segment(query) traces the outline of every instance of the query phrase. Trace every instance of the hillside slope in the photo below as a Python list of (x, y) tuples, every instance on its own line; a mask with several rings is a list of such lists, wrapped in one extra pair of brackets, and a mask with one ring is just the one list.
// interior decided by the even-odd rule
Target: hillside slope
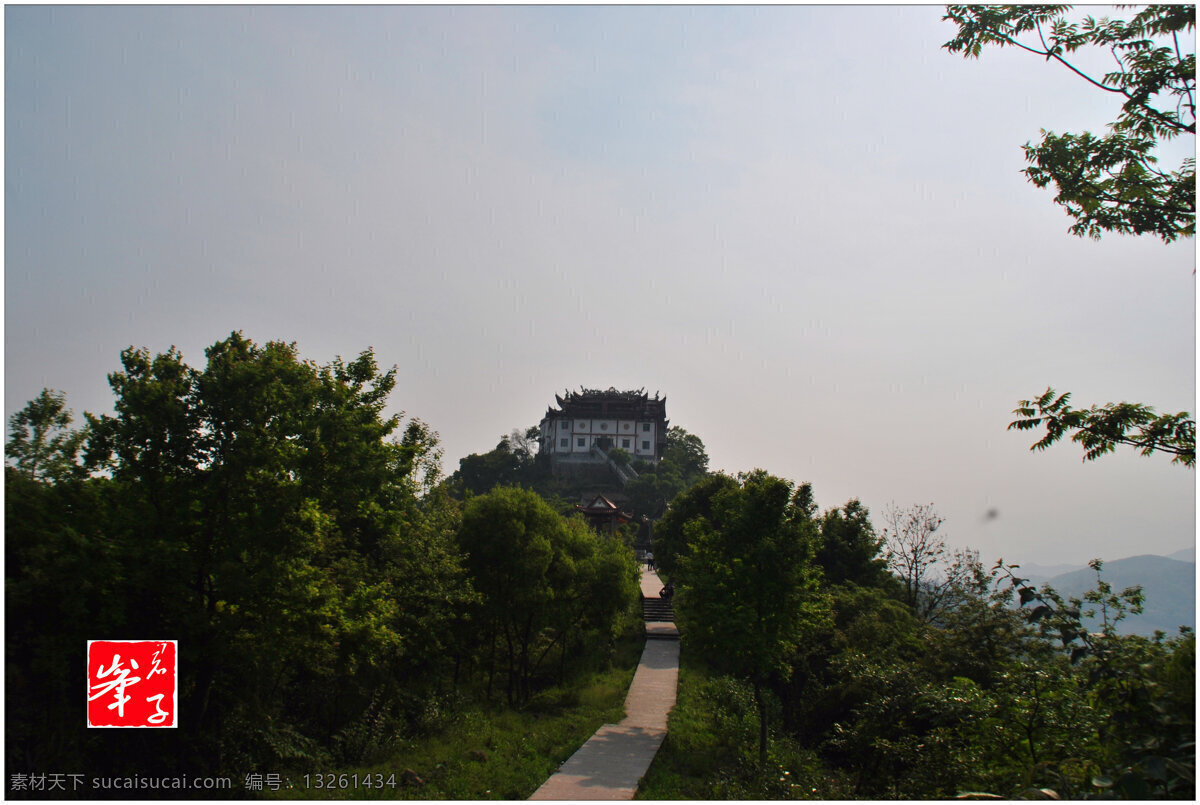
[[(1155, 555), (1141, 555), (1104, 563), (1102, 577), (1117, 593), (1129, 586), (1141, 585), (1145, 596), (1144, 612), (1138, 616), (1132, 615), (1118, 625), (1118, 631), (1124, 634), (1152, 635), (1156, 629), (1171, 635), (1177, 634), (1180, 626), (1196, 627), (1196, 568), (1194, 562), (1186, 562)], [(1079, 596), (1096, 586), (1096, 573), (1088, 568), (1058, 575), (1045, 581), (1064, 597)]]

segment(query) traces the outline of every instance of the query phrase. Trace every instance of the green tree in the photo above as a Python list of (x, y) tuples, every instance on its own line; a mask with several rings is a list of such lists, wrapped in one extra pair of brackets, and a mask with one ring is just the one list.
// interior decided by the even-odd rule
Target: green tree
[(511, 434), (502, 437), (494, 449), (485, 454), (472, 454), (460, 459), (459, 468), (451, 478), (451, 482), (459, 491), (477, 495), (485, 493), (498, 486), (516, 485), (527, 486), (541, 479), (536, 449), (539, 430), (536, 425), (523, 431), (514, 428)]
[(667, 440), (662, 461), (678, 470), (685, 484), (690, 486), (708, 473), (709, 458), (702, 440), (697, 436), (678, 426), (668, 429)]
[(656, 465), (635, 461), (634, 465), (640, 475), (625, 486), (624, 491), (629, 498), (631, 511), (637, 516), (661, 517), (677, 495), (706, 477), (708, 470), (708, 458), (702, 439), (678, 426), (668, 429), (666, 446), (661, 461)]
[[(1144, 597), (1139, 586), (1117, 592), (1103, 579), (1100, 559), (1089, 563), (1097, 575), (1097, 586), (1078, 598), (1064, 599), (1048, 585), (1038, 589), (1014, 572), (1019, 568), (998, 562), (992, 573), (1003, 590), (1018, 597), (1025, 622), (1039, 630), (1043, 648), (1059, 645), (1058, 668), (1071, 667), (1069, 682), (1078, 688), (1073, 700), (1064, 707), (1027, 686), (1021, 695), (1030, 698), (1017, 725), (1037, 724), (1041, 734), (1040, 749), (1035, 749), (1032, 736), (1025, 742), (1032, 758), (1040, 761), (1027, 770), (1025, 779), (1041, 780), (1056, 796), (1194, 799), (1195, 738), (1194, 709), (1194, 635), (1189, 629), (1169, 641), (1160, 633), (1153, 639), (1117, 633), (1116, 625), (1129, 614), (1140, 612)], [(1082, 619), (1100, 614), (1101, 630), (1089, 630)], [(1051, 662), (1025, 662), (1030, 669), (1050, 670)], [(1054, 734), (1055, 723), (1073, 725), (1067, 733)], [(1056, 698), (1070, 698), (1059, 686), (1050, 688)], [(1084, 716), (1073, 724), (1075, 714)], [(1045, 717), (1058, 711), (1055, 719)]]
[(167, 352), (152, 357), (149, 350), (130, 347), (121, 353), (122, 370), (107, 376), (114, 393), (115, 416), (85, 414), (92, 432), (84, 455), (90, 469), (112, 469), (114, 478), (124, 482), (136, 483), (143, 491), (157, 518), (161, 519), (169, 515), (169, 497), (177, 486), (195, 475), (202, 461), (197, 442), (199, 436), (193, 394), (196, 372), (183, 362), (181, 353), (172, 346)]
[(610, 459), (620, 466), (624, 467), (630, 464), (632, 457), (630, 453), (624, 449), (615, 447), (609, 450), (607, 454)]
[[(1105, 232), (1154, 235), (1166, 242), (1195, 235), (1195, 158), (1185, 158), (1177, 171), (1159, 171), (1155, 151), (1160, 142), (1182, 135), (1195, 135), (1195, 53), (1184, 46), (1195, 27), (1195, 5), (1154, 5), (1143, 8), (1127, 20), (1087, 17), (1077, 22), (1068, 18), (1070, 6), (951, 6), (944, 17), (958, 26), (958, 36), (943, 45), (948, 51), (978, 58), (985, 46), (1016, 47), (1066, 67), (1093, 87), (1121, 101), (1120, 111), (1106, 136), (1044, 133), (1040, 144), (1025, 144), (1026, 177), (1039, 188), (1054, 183), (1058, 202), (1076, 222), (1070, 231), (1097, 239)], [(1041, 450), (1070, 430), (1085, 449), (1085, 461), (1111, 451), (1116, 444), (1131, 444), (1146, 454), (1160, 450), (1177, 455), (1174, 460), (1192, 467), (1194, 460), (1194, 422), (1187, 413), (1155, 416), (1152, 408), (1136, 403), (1112, 403), (1081, 412), (1066, 408), (1067, 394), (1055, 400), (1050, 389), (1036, 401), (1021, 401), (1015, 412), (1022, 417), (1008, 426), (1022, 431), (1046, 423), (1048, 435), (1032, 447)], [(1109, 51), (1117, 69), (1098, 77), (1086, 73), (1072, 61), (1074, 53), (1087, 49)]]
[(72, 412), (66, 408), (65, 394), (44, 388), (38, 396), (9, 419), (10, 436), (6, 446), (6, 457), (21, 472), (36, 480), (58, 481), (81, 477), (82, 469), (77, 458), (87, 437), (87, 429), (71, 430)]
[(712, 522), (715, 515), (714, 499), (722, 492), (736, 487), (738, 482), (730, 476), (719, 473), (704, 478), (676, 497), (654, 529), (655, 537), (654, 544), (655, 562), (661, 573), (673, 579), (682, 560), (690, 551), (690, 534), (689, 527), (694, 529), (697, 521)]
[(526, 701), (531, 693), (534, 676), (556, 646), (565, 660), (568, 641), (583, 627), (610, 632), (618, 615), (631, 605), (636, 589), (633, 555), (616, 540), (598, 535), (579, 520), (562, 518), (535, 492), (515, 487), (497, 487), (466, 502), (458, 537), (475, 588), (482, 595), (480, 618), (487, 643), (489, 689), (497, 658), (506, 665), (506, 697), (510, 704)]
[(1030, 450), (1044, 450), (1070, 432), (1072, 440), (1084, 448), (1084, 461), (1093, 460), (1114, 450), (1119, 443), (1137, 448), (1144, 455), (1161, 452), (1173, 455), (1172, 462), (1194, 468), (1195, 456), (1195, 423), (1186, 412), (1157, 415), (1151, 407), (1130, 403), (1110, 403), (1100, 407), (1094, 405), (1087, 409), (1074, 409), (1069, 406), (1070, 393), (1057, 395), (1053, 388), (1047, 388), (1045, 393), (1033, 400), (1022, 400), (1013, 412), (1021, 417), (1008, 425), (1009, 430), (1029, 430), (1045, 427), (1045, 436), (1032, 446)]
[(414, 491), (423, 496), (430, 494), (441, 482), (441, 460), (444, 452), (439, 445), (440, 439), (439, 434), (426, 423), (414, 416), (405, 427), (403, 436), (398, 443), (393, 441), (396, 451), (397, 469), (400, 475), (412, 481)]
[[(1015, 47), (1066, 67), (1093, 87), (1114, 96), (1122, 106), (1107, 135), (1044, 133), (1040, 144), (1026, 144), (1027, 178), (1038, 187), (1056, 186), (1056, 201), (1077, 221), (1070, 229), (1075, 235), (1099, 238), (1102, 232), (1157, 235), (1166, 242), (1194, 235), (1195, 203), (1195, 160), (1186, 157), (1177, 171), (1160, 171), (1154, 153), (1159, 141), (1195, 132), (1195, 54), (1181, 46), (1180, 36), (1195, 30), (1195, 6), (1147, 6), (1127, 20), (1087, 17), (1077, 22), (1068, 18), (1069, 6), (949, 6), (944, 17), (958, 25), (958, 35), (943, 46), (952, 52), (978, 58), (984, 46)], [(1090, 48), (1109, 52), (1117, 68), (1101, 76), (1089, 75), (1072, 61), (1074, 53)]]
[[(117, 560), (108, 527), (112, 517), (108, 479), (83, 479), (72, 472), (55, 480), (5, 466), (5, 725), (6, 763), (11, 768), (87, 767), (87, 742), (81, 724), (79, 668), (83, 667), (87, 641), (100, 635), (126, 634), (132, 601), (124, 581), (126, 571)], [(106, 767), (115, 773), (136, 767), (149, 774), (160, 768), (176, 742), (169, 739), (158, 742), (159, 755), (148, 755), (138, 767), (118, 750)]]
[[(852, 499), (842, 507), (829, 510), (820, 519), (820, 538), (815, 558), (822, 568), (827, 585), (848, 582), (862, 586), (879, 586), (885, 584), (889, 578), (886, 559), (880, 555), (884, 545), (884, 539), (876, 534), (869, 518), (869, 510), (856, 499)], [(807, 489), (811, 497), (811, 487), (805, 483), (800, 489)]]
[(685, 522), (683, 529), (688, 538), (689, 550), (680, 560), (678, 613), (685, 638), (718, 670), (751, 681), (759, 716), (759, 759), (765, 763), (768, 742), (769, 686), (773, 678), (788, 672), (788, 662), (822, 615), (815, 603), (820, 574), (812, 559), (818, 528), (791, 483), (758, 470), (720, 484), (711, 496), (708, 516), (697, 514)]
[(346, 759), (356, 720), (383, 707), (395, 718), (450, 667), (456, 648), (448, 644), (471, 596), (455, 541), (457, 506), (431, 489), (436, 482), (437, 435), (416, 419), (396, 438), (402, 415), (383, 416), (397, 370), (380, 371), (371, 351), (322, 366), (301, 359), (294, 344), (272, 342), (259, 346), (237, 333), (209, 348), (203, 372), (189, 368), (175, 349), (157, 356), (131, 348), (122, 354), (123, 371), (111, 375), (115, 416), (89, 417), (93, 431), (87, 450), (91, 465), (111, 473), (106, 489), (114, 514), (106, 523), (109, 554), (119, 567), (117, 600), (129, 602), (123, 632), (178, 635), (181, 648), (180, 700), (198, 727), (186, 736), (212, 769), (268, 762), (320, 762), (333, 746)]

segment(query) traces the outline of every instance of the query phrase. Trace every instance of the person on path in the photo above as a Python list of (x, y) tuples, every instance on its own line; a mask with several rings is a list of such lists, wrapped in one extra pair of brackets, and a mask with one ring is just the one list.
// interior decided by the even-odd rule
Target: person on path
[(653, 552), (648, 551), (646, 555), (646, 565), (648, 570), (654, 570), (655, 568)]

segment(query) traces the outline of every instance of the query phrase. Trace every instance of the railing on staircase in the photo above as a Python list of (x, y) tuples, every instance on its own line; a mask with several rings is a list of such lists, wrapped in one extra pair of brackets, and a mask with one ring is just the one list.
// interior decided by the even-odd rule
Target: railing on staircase
[(630, 465), (621, 466), (614, 460), (602, 449), (597, 444), (593, 443), (590, 452), (597, 457), (606, 461), (608, 465), (616, 475), (620, 481), (622, 488), (631, 480), (638, 478), (640, 474)]

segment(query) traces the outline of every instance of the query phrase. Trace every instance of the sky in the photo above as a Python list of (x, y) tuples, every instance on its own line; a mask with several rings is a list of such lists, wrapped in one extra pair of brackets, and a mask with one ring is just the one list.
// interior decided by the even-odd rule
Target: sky
[[(940, 6), (320, 6), (9, 6), (5, 8), (4, 398), (6, 419), (46, 387), (63, 391), (74, 414), (112, 412), (108, 379), (125, 347), (179, 348), (190, 366), (204, 367), (204, 349), (238, 329), (255, 342), (295, 341), (302, 356), (322, 364), (372, 348), (382, 367), (398, 367), (390, 411), (422, 419), (439, 432), (448, 474), (463, 456), (492, 449), (506, 432), (536, 424), (565, 389), (616, 387), (666, 395), (668, 419), (704, 440), (713, 470), (764, 470), (812, 486), (823, 510), (859, 497), (881, 528), (886, 507), (933, 503), (948, 546), (976, 548), (985, 562), (1077, 563), (1194, 547), (1196, 472), (1127, 450), (1087, 464), (1073, 443), (1030, 453), (1036, 435), (1006, 431), (1016, 404), (1053, 386), (1081, 406), (1135, 400), (1168, 412), (1196, 411), (1195, 243), (1108, 235), (1098, 242), (1069, 235), (1070, 218), (1022, 175), (1022, 145), (1048, 131), (1099, 131), (1118, 114), (1112, 98), (1056, 65), (1008, 48), (969, 61), (940, 47), (956, 34)], [(1172, 144), (1165, 165), (1193, 149), (1194, 142)]]

